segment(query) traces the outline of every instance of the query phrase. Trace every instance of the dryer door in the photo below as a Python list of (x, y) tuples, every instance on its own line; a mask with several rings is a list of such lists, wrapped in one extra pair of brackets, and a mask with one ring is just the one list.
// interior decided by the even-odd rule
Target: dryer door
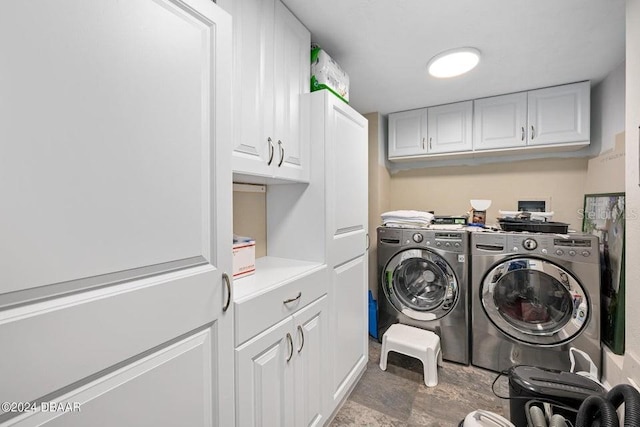
[(382, 273), (383, 288), (386, 296), (396, 310), (414, 319), (425, 321), (437, 319), (447, 314), (456, 304), (459, 294), (459, 285), (451, 267), (442, 257), (430, 251), (423, 249), (407, 249), (396, 254), (387, 264)]
[(588, 295), (580, 284), (569, 271), (549, 261), (530, 257), (519, 257), (504, 261), (494, 266), (486, 275), (483, 281), (480, 292), (483, 307), (490, 320), (505, 334), (518, 341), (529, 344), (551, 346), (567, 342), (578, 336), (588, 323), (589, 313)]

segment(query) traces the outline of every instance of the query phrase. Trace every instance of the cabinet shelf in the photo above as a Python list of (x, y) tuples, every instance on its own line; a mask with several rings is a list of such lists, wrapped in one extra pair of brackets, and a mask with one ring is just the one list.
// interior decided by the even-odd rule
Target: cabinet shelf
[(241, 303), (246, 300), (267, 292), (275, 287), (283, 285), (291, 281), (319, 270), (326, 266), (322, 263), (296, 260), (269, 256), (256, 259), (256, 269), (253, 275), (248, 276), (234, 280), (234, 303)]

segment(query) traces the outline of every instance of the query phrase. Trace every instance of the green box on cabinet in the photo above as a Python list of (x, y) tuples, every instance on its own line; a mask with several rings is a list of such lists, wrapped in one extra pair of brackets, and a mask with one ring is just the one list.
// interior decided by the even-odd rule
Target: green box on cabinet
[(327, 89), (348, 104), (349, 96), (349, 76), (327, 53), (318, 46), (312, 44), (311, 55), (311, 80), (310, 87), (312, 92), (318, 90)]

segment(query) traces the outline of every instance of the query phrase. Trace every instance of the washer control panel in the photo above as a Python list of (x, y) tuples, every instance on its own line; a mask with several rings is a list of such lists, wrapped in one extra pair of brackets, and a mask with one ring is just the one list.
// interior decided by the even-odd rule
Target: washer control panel
[(597, 237), (583, 234), (573, 236), (571, 235), (564, 235), (521, 233), (509, 233), (507, 247), (509, 253), (536, 255), (547, 257), (550, 256), (570, 261), (581, 262), (598, 262), (598, 241)]
[(466, 231), (441, 231), (425, 229), (426, 230), (407, 229), (403, 231), (402, 245), (408, 246), (415, 245), (448, 252), (461, 253), (465, 253), (468, 239)]

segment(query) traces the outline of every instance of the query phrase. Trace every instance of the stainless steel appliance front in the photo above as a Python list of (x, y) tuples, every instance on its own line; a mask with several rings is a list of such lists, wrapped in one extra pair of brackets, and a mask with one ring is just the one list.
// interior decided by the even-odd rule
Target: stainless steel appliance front
[(496, 371), (504, 370), (514, 365), (523, 364), (568, 371), (570, 364), (568, 349), (573, 346), (586, 352), (599, 368), (601, 361), (600, 346), (599, 291), (600, 285), (598, 239), (593, 236), (581, 235), (564, 238), (556, 235), (528, 233), (471, 233), (472, 339), (472, 364)]
[(455, 230), (402, 229), (389, 227), (379, 227), (378, 232), (378, 260), (380, 277), (378, 297), (379, 303), (379, 339), (390, 325), (397, 322), (434, 331), (440, 336), (443, 355), (444, 359), (465, 364), (469, 363), (469, 346), (467, 266), (468, 235), (466, 231)]

